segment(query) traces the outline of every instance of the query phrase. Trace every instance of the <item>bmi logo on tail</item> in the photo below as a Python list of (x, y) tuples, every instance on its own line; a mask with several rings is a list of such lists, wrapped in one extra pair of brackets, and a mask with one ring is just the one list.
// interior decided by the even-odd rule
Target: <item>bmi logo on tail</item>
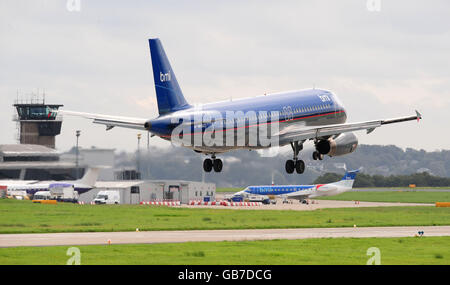
[(160, 72), (160, 81), (162, 82), (171, 81), (171, 77), (170, 70), (169, 72), (162, 74), (164, 73)]

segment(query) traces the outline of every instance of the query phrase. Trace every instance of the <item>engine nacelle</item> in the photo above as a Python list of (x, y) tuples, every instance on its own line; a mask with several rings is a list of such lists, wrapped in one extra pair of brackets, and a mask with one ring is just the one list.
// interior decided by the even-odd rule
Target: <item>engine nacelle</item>
[(330, 138), (327, 140), (322, 140), (316, 143), (316, 149), (320, 154), (332, 156), (339, 156), (351, 153), (356, 150), (358, 144), (358, 140), (356, 136), (351, 132), (343, 133), (334, 139)]

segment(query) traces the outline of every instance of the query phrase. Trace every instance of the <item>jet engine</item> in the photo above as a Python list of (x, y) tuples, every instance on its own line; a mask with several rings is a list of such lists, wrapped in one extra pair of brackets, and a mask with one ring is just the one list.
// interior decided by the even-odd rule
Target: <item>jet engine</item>
[(358, 140), (356, 136), (351, 132), (346, 133), (342, 133), (335, 138), (330, 138), (326, 140), (321, 140), (316, 143), (316, 149), (320, 154), (324, 155), (335, 156), (339, 156), (351, 153), (356, 149), (358, 144)]

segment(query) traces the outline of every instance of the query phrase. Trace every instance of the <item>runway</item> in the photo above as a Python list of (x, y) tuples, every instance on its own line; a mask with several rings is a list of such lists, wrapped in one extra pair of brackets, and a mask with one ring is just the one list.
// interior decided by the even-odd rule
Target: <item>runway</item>
[(71, 233), (31, 234), (4, 234), (0, 235), (0, 247), (39, 246), (50, 246), (95, 245), (108, 244), (108, 240), (113, 244), (173, 243), (186, 242), (205, 242), (263, 240), (285, 239), (330, 238), (336, 238), (349, 237), (356, 238), (379, 237), (413, 237), (420, 231), (424, 231), (424, 236), (450, 236), (450, 226), (409, 226), (407, 227), (372, 227), (356, 228), (352, 227), (342, 228), (314, 228), (292, 229), (268, 229), (246, 230), (208, 230), (186, 231), (159, 231), (137, 232), (117, 232)]

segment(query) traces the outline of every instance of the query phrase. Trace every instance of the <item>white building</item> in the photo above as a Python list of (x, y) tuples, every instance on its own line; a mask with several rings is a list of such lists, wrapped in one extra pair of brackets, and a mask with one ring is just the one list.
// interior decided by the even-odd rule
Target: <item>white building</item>
[(90, 203), (95, 197), (99, 191), (108, 190), (118, 190), (120, 193), (120, 198), (121, 204), (138, 204), (143, 201), (174, 200), (186, 204), (191, 200), (201, 200), (208, 199), (212, 201), (215, 200), (216, 191), (216, 187), (214, 183), (208, 183), (188, 181), (178, 180), (132, 180), (128, 181), (98, 181), (94, 189), (80, 195), (79, 201)]

